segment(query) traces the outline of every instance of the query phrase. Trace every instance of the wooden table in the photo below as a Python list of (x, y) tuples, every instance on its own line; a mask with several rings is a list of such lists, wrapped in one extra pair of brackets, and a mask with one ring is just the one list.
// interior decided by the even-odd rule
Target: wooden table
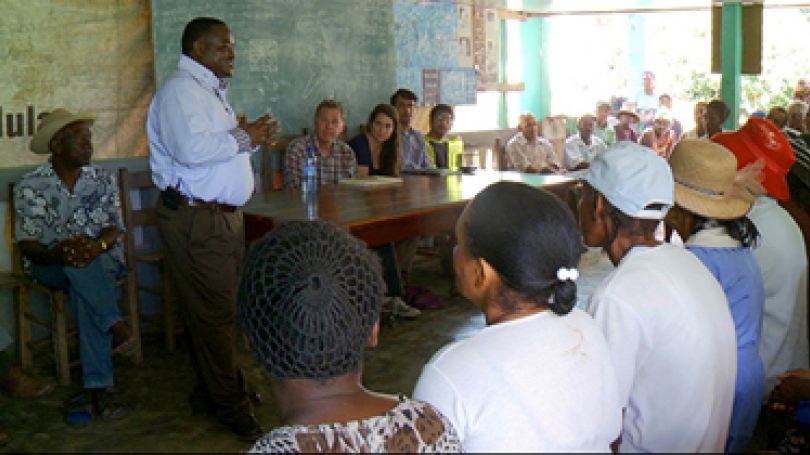
[[(529, 174), (507, 171), (479, 171), (474, 175), (430, 176), (404, 175), (402, 183), (373, 187), (362, 187), (344, 184), (323, 185), (319, 188), (317, 214), (319, 219), (331, 222), (348, 229), (351, 233), (373, 247), (418, 236), (453, 230), (456, 221), (468, 202), (489, 184), (499, 181), (517, 181), (544, 188), (559, 196), (564, 201), (570, 204), (570, 189), (578, 182), (575, 175), (565, 176)], [(287, 190), (269, 190), (255, 195), (243, 208), (245, 219), (246, 239), (249, 243), (259, 238), (281, 221), (308, 219), (301, 189)]]

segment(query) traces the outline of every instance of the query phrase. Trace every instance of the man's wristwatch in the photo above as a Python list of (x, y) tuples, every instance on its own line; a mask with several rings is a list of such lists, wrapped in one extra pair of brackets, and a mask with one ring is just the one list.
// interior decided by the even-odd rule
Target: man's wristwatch
[(108, 249), (108, 245), (104, 239), (103, 238), (99, 238), (102, 250), (102, 251), (106, 251)]

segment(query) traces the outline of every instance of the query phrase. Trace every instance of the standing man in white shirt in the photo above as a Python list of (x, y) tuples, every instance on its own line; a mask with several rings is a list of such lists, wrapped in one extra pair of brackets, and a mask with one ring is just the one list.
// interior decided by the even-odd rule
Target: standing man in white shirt
[(519, 134), (515, 135), (508, 143), (505, 150), (506, 169), (530, 173), (546, 173), (560, 171), (561, 167), (553, 146), (550, 141), (539, 135), (539, 125), (534, 114), (528, 112), (520, 114), (518, 129)]
[(586, 245), (602, 247), (616, 268), (593, 292), (586, 308), (604, 332), (617, 373), (620, 403), (624, 410), (622, 430), (618, 443), (618, 452), (723, 452), (732, 410), (736, 378), (737, 356), (735, 328), (723, 289), (712, 274), (697, 257), (681, 247), (658, 241), (654, 232), (674, 202), (674, 180), (668, 163), (649, 148), (623, 140), (597, 157), (583, 178), (579, 219)]
[(574, 170), (587, 169), (595, 157), (606, 150), (607, 146), (602, 140), (594, 135), (594, 131), (596, 126), (596, 117), (591, 114), (585, 114), (579, 120), (577, 125), (578, 133), (567, 138), (565, 142), (565, 165), (568, 170)]
[(178, 307), (190, 341), (190, 354), (196, 375), (197, 383), (189, 398), (193, 410), (213, 416), (242, 439), (253, 442), (264, 433), (253, 414), (235, 358), (236, 305), (239, 271), (244, 253), (243, 213), (238, 209), (253, 195), (254, 183), (250, 157), (260, 144), (268, 142), (279, 130), (270, 113), (249, 124), (244, 116), (236, 116), (226, 98), (227, 83), (223, 79), (233, 76), (234, 60), (234, 39), (226, 23), (214, 18), (196, 18), (186, 25), (182, 38), (182, 52), (177, 69), (162, 85), (155, 95), (149, 109), (147, 124), (153, 180), (162, 193), (157, 209), (157, 222)]

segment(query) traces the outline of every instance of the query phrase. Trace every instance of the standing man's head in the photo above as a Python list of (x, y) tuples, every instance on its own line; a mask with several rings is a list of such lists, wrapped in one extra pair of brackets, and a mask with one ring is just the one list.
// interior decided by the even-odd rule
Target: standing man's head
[(579, 218), (584, 240), (587, 245), (603, 247), (615, 266), (634, 245), (654, 245), (656, 228), (674, 202), (674, 182), (669, 165), (653, 149), (628, 141), (621, 141), (597, 156), (583, 178), (583, 186), (579, 203)]
[(670, 95), (666, 93), (659, 95), (659, 106), (664, 107), (671, 110), (672, 108), (672, 99)]
[(765, 117), (765, 119), (769, 121), (779, 129), (783, 129), (787, 124), (787, 112), (785, 108), (780, 106), (771, 107)]
[(201, 17), (192, 20), (185, 27), (182, 38), (182, 53), (196, 61), (203, 66), (207, 68), (219, 78), (233, 77), (235, 55), (234, 50), (234, 39), (230, 30), (224, 22), (218, 19), (205, 17)]
[(330, 146), (336, 142), (339, 136), (344, 131), (345, 111), (343, 105), (339, 101), (332, 99), (325, 99), (316, 107), (314, 122), (316, 139), (320, 145)]
[(595, 112), (596, 118), (598, 125), (605, 125), (607, 121), (609, 115), (611, 111), (611, 106), (609, 102), (605, 101), (599, 101), (596, 105)]
[(788, 104), (786, 111), (787, 115), (786, 126), (801, 132), (806, 132), (805, 118), (808, 113), (808, 104), (802, 101), (794, 100)]
[(587, 142), (592, 136), (595, 129), (596, 117), (591, 114), (585, 114), (578, 120), (577, 127), (581, 138)]
[(730, 114), (730, 110), (727, 104), (722, 99), (712, 99), (707, 105), (704, 117), (705, 127), (705, 133), (709, 138), (715, 134), (722, 131), (724, 123)]
[(34, 153), (44, 155), (51, 154), (54, 167), (60, 167), (68, 169), (77, 169), (90, 163), (92, 155), (92, 136), (90, 128), (97, 117), (93, 114), (74, 114), (64, 109), (58, 108), (44, 115), (41, 120), (37, 131), (30, 144), (30, 148)]
[(446, 104), (438, 104), (430, 110), (430, 129), (429, 136), (440, 139), (444, 137), (452, 128), (454, 120), (454, 115), (452, 107)]
[(536, 117), (533, 113), (526, 112), (519, 115), (518, 129), (529, 143), (535, 143), (539, 134), (539, 126)]
[(644, 90), (647, 95), (652, 95), (654, 91), (655, 81), (655, 76), (653, 72), (648, 70), (643, 72), (642, 77), (642, 81)]
[(418, 100), (418, 96), (411, 90), (406, 88), (400, 88), (390, 97), (390, 103), (397, 111), (399, 119), (399, 123), (403, 131), (410, 129), (416, 104)]

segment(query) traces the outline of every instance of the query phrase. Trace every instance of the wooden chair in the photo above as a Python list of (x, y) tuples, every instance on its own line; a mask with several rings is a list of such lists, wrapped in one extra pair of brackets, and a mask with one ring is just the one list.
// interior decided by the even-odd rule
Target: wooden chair
[[(126, 241), (127, 263), (135, 277), (135, 288), (134, 292), (145, 291), (160, 298), (162, 322), (166, 352), (173, 353), (176, 349), (176, 334), (182, 330), (182, 324), (177, 324), (177, 312), (176, 305), (172, 297), (171, 281), (168, 273), (164, 254), (162, 250), (146, 243), (140, 246), (136, 245), (136, 229), (143, 229), (145, 234), (146, 229), (156, 225), (156, 212), (155, 208), (159, 192), (152, 180), (152, 175), (150, 170), (131, 172), (122, 166), (118, 173), (124, 220), (127, 231)], [(142, 263), (157, 266), (160, 276), (160, 286), (154, 286), (141, 284), (138, 279), (137, 268)], [(138, 200), (138, 204), (133, 203)]]
[[(9, 243), (13, 267), (13, 274), (22, 282), (24, 297), (17, 299), (16, 306), (17, 328), (17, 341), (21, 366), (25, 370), (30, 370), (33, 366), (35, 352), (48, 345), (52, 346), (52, 359), (55, 365), (56, 377), (60, 385), (69, 385), (71, 381), (70, 370), (80, 365), (78, 355), (71, 356), (71, 347), (78, 344), (76, 328), (68, 329), (66, 308), (68, 296), (66, 291), (45, 286), (23, 272), (21, 251), (14, 241)], [(128, 310), (124, 316), (128, 323), (137, 343), (137, 349), (132, 358), (139, 365), (142, 361), (142, 355), (137, 292), (135, 288), (135, 275), (130, 268), (116, 283), (118, 287), (123, 287), (122, 298), (119, 304)], [(30, 289), (34, 289), (45, 295), (49, 303), (50, 313), (50, 321), (44, 320), (33, 313), (28, 295)], [(9, 206), (8, 219), (13, 227), (15, 214), (13, 191), (14, 183), (9, 183)], [(50, 331), (50, 338), (33, 340), (32, 323)]]

